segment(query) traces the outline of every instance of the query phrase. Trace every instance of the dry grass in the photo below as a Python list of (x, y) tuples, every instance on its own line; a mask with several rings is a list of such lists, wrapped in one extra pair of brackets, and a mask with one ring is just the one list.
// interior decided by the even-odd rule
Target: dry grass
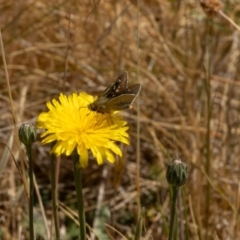
[[(139, 54), (140, 66), (137, 65), (137, 1), (45, 1), (16, 1), (10, 0), (0, 2), (1, 15), (0, 19), (17, 125), (27, 122), (35, 122), (37, 115), (46, 108), (45, 103), (62, 92), (81, 91), (97, 94), (110, 84), (123, 71), (127, 69), (131, 83), (136, 82), (138, 66), (140, 74), (139, 79), (142, 85), (141, 100), (141, 135), (140, 184), (142, 206), (146, 207), (145, 239), (151, 236), (155, 239), (167, 239), (167, 228), (169, 220), (169, 197), (165, 174), (166, 165), (172, 158), (179, 157), (188, 164), (190, 175), (179, 204), (179, 239), (205, 239), (205, 233), (208, 228), (209, 239), (240, 239), (239, 210), (239, 175), (240, 96), (239, 61), (240, 55), (239, 32), (221, 17), (217, 16), (207, 21), (198, 1), (173, 1), (161, 0), (141, 1), (139, 13)], [(127, 239), (132, 239), (137, 220), (136, 197), (136, 103), (133, 110), (123, 112), (130, 125), (131, 145), (124, 150), (123, 168), (107, 164), (100, 167), (92, 160), (83, 180), (87, 221), (90, 226), (94, 226), (96, 206), (105, 203), (100, 212), (100, 220), (106, 213), (106, 222), (124, 235)], [(27, 224), (28, 205), (19, 172), (14, 163), (13, 156), (19, 164), (21, 156), (14, 131), (13, 122), (3, 65), (0, 72), (0, 119), (1, 160), (0, 165), (0, 239), (28, 239)], [(71, 218), (76, 207), (76, 200), (73, 182), (72, 161), (63, 156), (61, 160), (59, 182), (60, 220), (61, 229), (65, 239), (75, 239), (76, 226)], [(49, 174), (49, 147), (42, 146), (37, 141), (34, 146), (35, 175), (50, 229), (52, 216)], [(222, 10), (236, 22), (240, 23), (239, 1), (229, 1)], [(39, 239), (46, 239), (39, 204), (36, 196), (35, 210), (36, 228)], [(109, 227), (104, 226), (112, 239), (124, 239)], [(12, 154), (10, 154), (4, 143), (8, 144)], [(66, 82), (64, 82), (66, 65), (67, 58)], [(18, 238), (19, 234), (26, 237)]]

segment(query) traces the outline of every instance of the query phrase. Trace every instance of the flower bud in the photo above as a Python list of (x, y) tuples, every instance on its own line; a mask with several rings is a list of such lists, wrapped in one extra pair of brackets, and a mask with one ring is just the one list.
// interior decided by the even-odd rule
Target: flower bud
[(174, 159), (170, 165), (168, 165), (168, 166), (166, 174), (166, 178), (169, 184), (170, 184), (176, 187), (179, 187), (185, 184), (188, 178), (188, 169), (186, 164), (184, 163), (179, 159)]
[(36, 141), (37, 135), (35, 126), (32, 124), (22, 124), (20, 128), (19, 129), (19, 138), (22, 143), (26, 146), (31, 144)]

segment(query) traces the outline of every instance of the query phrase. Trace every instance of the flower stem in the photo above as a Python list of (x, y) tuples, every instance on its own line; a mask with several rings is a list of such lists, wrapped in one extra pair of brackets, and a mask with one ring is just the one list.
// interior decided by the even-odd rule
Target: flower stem
[[(51, 180), (52, 198), (52, 203), (53, 215), (55, 227), (56, 240), (60, 240), (60, 230), (59, 225), (58, 212), (57, 195), (57, 191), (56, 174), (56, 158), (52, 153), (51, 158)], [(52, 148), (54, 146), (53, 144)]]
[(172, 191), (171, 208), (170, 224), (169, 231), (169, 235), (168, 240), (173, 240), (173, 236), (175, 235), (176, 231), (175, 232), (176, 228), (176, 201), (178, 196), (179, 188), (180, 187), (172, 186)]
[(145, 212), (145, 208), (143, 208), (140, 214), (140, 215), (137, 225), (135, 236), (134, 240), (139, 240), (141, 239), (143, 224), (143, 220)]
[(29, 235), (30, 239), (35, 239), (34, 236), (34, 229), (33, 212), (33, 204), (34, 192), (33, 175), (33, 164), (32, 153), (31, 148), (32, 150), (32, 144), (25, 144), (26, 148), (29, 162)]
[(80, 229), (79, 227), (80, 233), (80, 239), (82, 240), (86, 240), (86, 226), (85, 219), (84, 204), (82, 190), (82, 178), (81, 173), (82, 169), (80, 168), (79, 161), (79, 156), (77, 153), (73, 153), (74, 167), (74, 175), (76, 192), (77, 198), (78, 210)]

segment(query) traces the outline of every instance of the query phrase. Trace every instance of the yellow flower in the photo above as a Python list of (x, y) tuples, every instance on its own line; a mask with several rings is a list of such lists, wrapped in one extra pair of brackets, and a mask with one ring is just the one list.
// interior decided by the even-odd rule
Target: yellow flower
[(54, 99), (46, 104), (49, 110), (48, 112), (40, 113), (37, 120), (37, 127), (40, 128), (45, 129), (45, 132), (41, 134), (42, 144), (46, 144), (55, 141), (56, 143), (51, 152), (57, 155), (63, 154), (70, 155), (76, 147), (76, 149), (80, 157), (80, 166), (84, 168), (88, 163), (88, 150), (91, 150), (92, 154), (97, 160), (98, 164), (102, 164), (105, 158), (111, 162), (115, 161), (114, 153), (122, 157), (122, 152), (115, 142), (118, 141), (129, 145), (129, 136), (127, 132), (128, 127), (126, 122), (122, 120), (121, 116), (115, 113), (109, 114), (103, 114), (95, 112), (89, 110), (87, 106), (94, 101), (94, 97), (83, 92), (79, 94), (73, 92), (69, 97), (61, 93), (58, 100)]

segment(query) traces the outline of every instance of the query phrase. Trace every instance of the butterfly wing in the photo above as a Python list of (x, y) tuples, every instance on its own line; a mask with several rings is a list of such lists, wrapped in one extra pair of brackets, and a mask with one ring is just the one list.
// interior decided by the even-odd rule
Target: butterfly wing
[(107, 102), (105, 103), (106, 109), (113, 111), (118, 111), (130, 108), (131, 104), (134, 100), (135, 99), (135, 95), (133, 94), (122, 94), (118, 96), (111, 99)]
[(132, 85), (124, 90), (123, 92), (122, 90), (122, 93), (126, 93), (135, 94), (137, 96), (139, 93), (141, 89), (141, 85), (139, 84), (135, 84), (133, 85)]
[(139, 84), (135, 84), (126, 89), (117, 96), (114, 97), (110, 99), (105, 103), (106, 109), (112, 110), (115, 111), (122, 110), (130, 108), (132, 104), (135, 100), (139, 93), (141, 88), (141, 85)]
[(128, 80), (128, 76), (127, 72), (123, 72), (115, 81), (115, 82), (105, 89), (101, 95), (99, 95), (98, 99), (101, 98), (105, 98), (109, 99), (115, 96), (116, 96), (121, 93), (121, 91), (125, 90), (127, 88)]

